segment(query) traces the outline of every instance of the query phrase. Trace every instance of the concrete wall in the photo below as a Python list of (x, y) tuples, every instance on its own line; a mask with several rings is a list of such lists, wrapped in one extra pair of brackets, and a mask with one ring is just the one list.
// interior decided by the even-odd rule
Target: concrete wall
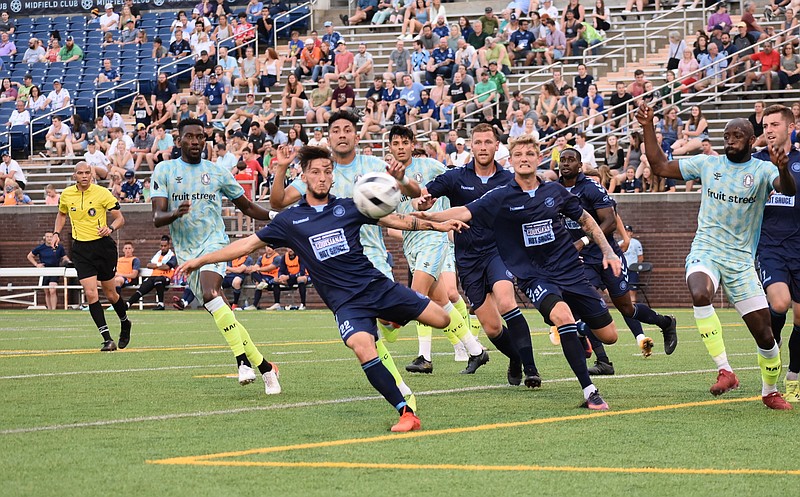
[[(697, 227), (696, 218), (700, 199), (698, 193), (670, 193), (661, 194), (617, 195), (619, 212), (626, 224), (632, 225), (636, 231), (635, 236), (643, 243), (646, 260), (654, 264), (648, 295), (653, 306), (687, 306), (691, 305), (684, 281), (683, 273), (684, 260)], [(56, 211), (55, 207), (39, 206), (28, 206), (0, 208), (0, 267), (27, 266), (26, 255), (38, 242), (43, 232), (53, 227)], [(152, 228), (150, 205), (123, 205), (126, 226), (114, 235), (120, 245), (126, 241), (132, 241), (140, 258), (148, 260), (157, 249), (159, 237), (169, 231)], [(388, 247), (394, 257), (396, 281), (407, 283), (407, 264), (398, 242), (387, 238)], [(312, 290), (309, 300), (311, 304), (320, 304), (318, 296)], [(0, 279), (0, 292), (9, 283)], [(265, 293), (264, 302), (271, 305), (271, 298)], [(64, 244), (69, 250), (69, 239), (65, 236)], [(68, 226), (63, 232), (69, 233)], [(723, 302), (718, 295), (718, 302)]]

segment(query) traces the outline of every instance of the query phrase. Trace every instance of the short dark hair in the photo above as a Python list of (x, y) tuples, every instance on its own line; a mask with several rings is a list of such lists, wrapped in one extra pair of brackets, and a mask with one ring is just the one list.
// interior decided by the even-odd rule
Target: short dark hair
[(279, 130), (277, 125), (273, 122), (267, 122), (264, 127), (265, 130), (269, 135), (274, 137), (275, 135)]
[(329, 131), (334, 122), (343, 119), (349, 121), (354, 127), (358, 126), (359, 119), (355, 114), (349, 111), (343, 110), (338, 110), (330, 115), (328, 122), (328, 129)]
[(297, 158), (304, 173), (306, 171), (312, 161), (318, 159), (327, 159), (332, 162), (331, 152), (327, 148), (312, 146), (304, 146), (297, 152)]
[(634, 73), (634, 76), (644, 75), (644, 71), (641, 69), (636, 69)]
[(204, 128), (205, 124), (204, 122), (196, 118), (187, 118), (182, 120), (181, 120), (178, 126), (179, 135), (182, 136), (184, 131), (185, 127), (190, 126), (199, 126)]
[(412, 143), (416, 142), (416, 138), (414, 132), (409, 128), (405, 126), (395, 125), (389, 130), (388, 140), (390, 144), (395, 137), (406, 138)]
[(171, 242), (171, 239), (169, 235), (162, 235), (161, 240), (162, 241)]
[(794, 122), (794, 116), (790, 108), (780, 104), (776, 104), (768, 107), (763, 111), (763, 117), (775, 114), (779, 114), (783, 120), (787, 123)]

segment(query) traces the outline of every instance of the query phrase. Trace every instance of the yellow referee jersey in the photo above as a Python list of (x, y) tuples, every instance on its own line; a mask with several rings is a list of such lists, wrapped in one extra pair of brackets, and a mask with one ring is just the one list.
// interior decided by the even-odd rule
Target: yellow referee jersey
[(107, 226), (107, 211), (120, 208), (118, 201), (107, 188), (92, 184), (84, 191), (80, 191), (75, 184), (63, 190), (59, 203), (59, 212), (69, 215), (72, 227), (72, 238), (79, 241), (90, 241), (99, 239), (98, 228)]

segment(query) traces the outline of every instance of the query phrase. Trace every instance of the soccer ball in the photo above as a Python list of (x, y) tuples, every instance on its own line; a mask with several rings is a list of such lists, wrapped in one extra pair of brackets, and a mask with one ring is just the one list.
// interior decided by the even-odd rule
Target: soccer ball
[(375, 219), (381, 218), (389, 214), (394, 211), (401, 200), (401, 194), (396, 179), (387, 173), (383, 172), (372, 172), (364, 175), (356, 182), (353, 191), (353, 200), (359, 212), (368, 217)]

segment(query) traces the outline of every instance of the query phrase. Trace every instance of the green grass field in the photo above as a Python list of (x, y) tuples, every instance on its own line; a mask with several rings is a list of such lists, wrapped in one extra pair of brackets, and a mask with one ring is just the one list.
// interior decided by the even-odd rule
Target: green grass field
[[(100, 340), (86, 312), (5, 311), (0, 313), (0, 476), (6, 496), (43, 496), (430, 495), (637, 495), (790, 495), (800, 484), (796, 431), (799, 411), (771, 412), (762, 405), (754, 342), (734, 311), (722, 311), (728, 354), (743, 386), (718, 400), (707, 393), (716, 373), (694, 327), (691, 311), (677, 311), (680, 343), (675, 354), (642, 358), (628, 329), (620, 329), (620, 343), (608, 349), (618, 375), (595, 380), (612, 411), (594, 414), (577, 407), (583, 396), (558, 347), (551, 345), (539, 315), (527, 310), (543, 387), (536, 391), (505, 385), (506, 360), (492, 349), (490, 362), (471, 377), (457, 374), (464, 365), (454, 362), (448, 341), (434, 337), (434, 375), (404, 377), (417, 394), (423, 431), (400, 435), (388, 431), (397, 414), (369, 385), (351, 352), (341, 343), (329, 311), (249, 312), (237, 314), (267, 357), (280, 365), (283, 394), (266, 397), (261, 380), (244, 388), (238, 385), (230, 352), (206, 312), (133, 311), (134, 331), (130, 348), (116, 353), (99, 353)], [(416, 336), (412, 325), (391, 348), (400, 369), (417, 354)], [(108, 316), (116, 337), (119, 327), (111, 312)], [(660, 352), (661, 334), (651, 329)]]

